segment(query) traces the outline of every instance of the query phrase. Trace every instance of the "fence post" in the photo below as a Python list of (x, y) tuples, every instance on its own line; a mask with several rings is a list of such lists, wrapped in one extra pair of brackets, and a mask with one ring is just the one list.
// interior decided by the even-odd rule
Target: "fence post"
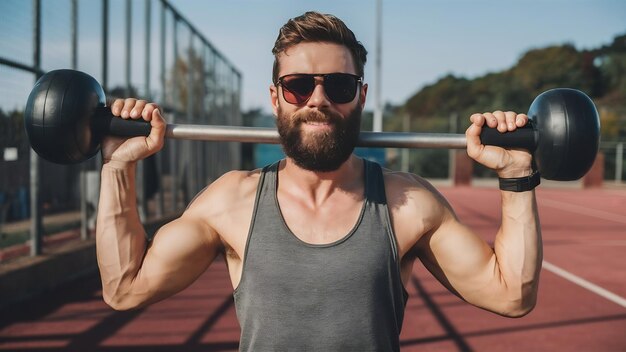
[(102, 0), (102, 63), (102, 87), (105, 92), (108, 90), (108, 31), (109, 9), (109, 0)]
[[(187, 61), (188, 59), (187, 70), (187, 119), (188, 123), (195, 123), (194, 117), (194, 69), (195, 71), (194, 62), (195, 58), (194, 45), (194, 33), (191, 31), (189, 35), (188, 50)], [(197, 174), (196, 170), (198, 166), (196, 162), (196, 145), (191, 141), (185, 141), (186, 146), (187, 156), (185, 159), (187, 164), (187, 172), (186, 176), (187, 182), (187, 189), (188, 199), (185, 199), (185, 203), (191, 200), (198, 190)]]
[[(85, 240), (89, 238), (88, 219), (88, 209), (86, 193), (87, 193), (87, 180), (86, 182), (87, 163), (82, 163), (80, 167), (79, 182), (80, 192), (79, 190), (80, 198), (80, 234), (81, 240)], [(71, 4), (71, 66), (75, 71), (78, 67), (78, 52), (77, 48), (78, 44), (78, 0), (72, 0)]]
[(615, 183), (620, 184), (622, 180), (623, 166), (623, 142), (619, 142), (616, 147), (616, 152)]
[[(401, 156), (401, 171), (405, 172), (409, 172), (410, 170), (410, 150), (407, 148), (403, 148), (400, 150)], [(410, 116), (408, 113), (404, 113), (403, 116), (403, 131), (405, 132), (409, 132), (410, 130)]]
[[(40, 184), (40, 160), (38, 154), (31, 149), (30, 152), (30, 192), (31, 226), (30, 230), (31, 234), (31, 247), (30, 256), (36, 256), (42, 254), (42, 239), (43, 235), (41, 207)], [(36, 72), (36, 80), (40, 79), (41, 73), (41, 0), (33, 0), (34, 36), (34, 65)]]
[[(178, 87), (178, 77), (176, 73), (178, 62), (178, 29), (177, 31), (178, 23), (178, 19), (175, 13), (173, 19), (172, 31), (173, 41), (173, 71), (171, 84), (172, 110), (170, 121), (170, 123), (175, 123), (177, 118)], [(179, 157), (177, 154), (179, 145), (178, 141), (172, 141), (169, 146), (170, 150), (170, 160), (171, 186), (172, 196), (171, 211), (176, 212), (178, 208), (178, 179)]]
[[(161, 3), (161, 26), (160, 30), (161, 44), (160, 51), (161, 60), (160, 65), (161, 77), (161, 106), (166, 105), (167, 89), (167, 81), (165, 78), (165, 27), (165, 4)], [(159, 188), (159, 192), (157, 206), (157, 215), (159, 216), (163, 215), (165, 208), (165, 184), (163, 176), (163, 165), (165, 158), (165, 153), (159, 153), (157, 167), (161, 181)], [(172, 175), (171, 166), (171, 160), (168, 160), (170, 165), (169, 174)], [(160, 112), (164, 114), (164, 111)]]
[(467, 186), (471, 185), (473, 172), (474, 161), (465, 152), (459, 151), (455, 151), (455, 159), (454, 157), (455, 170), (453, 178), (453, 184), (456, 186)]
[(605, 157), (603, 152), (599, 151), (595, 160), (590, 170), (583, 177), (583, 188), (597, 188), (602, 187), (604, 176), (604, 163)]
[[(456, 171), (457, 171), (456, 167), (457, 157), (457, 150), (451, 149), (448, 152), (448, 179), (456, 182), (457, 178)], [(454, 112), (449, 115), (449, 133), (458, 133), (459, 125), (459, 117), (458, 113)]]

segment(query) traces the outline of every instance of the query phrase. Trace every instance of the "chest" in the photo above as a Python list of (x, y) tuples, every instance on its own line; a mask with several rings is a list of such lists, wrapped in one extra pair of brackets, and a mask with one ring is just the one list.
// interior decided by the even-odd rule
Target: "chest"
[(281, 219), (294, 236), (306, 243), (318, 245), (332, 243), (337, 241), (343, 238), (351, 232), (359, 221), (363, 214), (364, 206), (364, 198), (344, 195), (339, 195), (328, 199), (322, 204), (315, 206), (291, 195), (278, 192), (277, 197), (277, 201)]
[[(270, 215), (256, 221), (250, 239), (243, 278), (234, 295), (237, 312), (242, 328), (242, 336), (253, 330), (255, 336), (272, 336), (272, 346), (278, 341), (285, 341), (286, 346), (293, 346), (294, 341), (305, 344), (296, 350), (304, 350), (308, 346), (329, 342), (330, 347), (320, 350), (367, 350), (377, 343), (365, 340), (366, 347), (346, 347), (345, 341), (363, 341), (363, 336), (382, 336), (371, 332), (379, 328), (401, 326), (402, 314), (401, 287), (392, 250), (383, 226), (377, 226), (365, 218), (354, 231), (341, 241), (327, 245), (313, 245), (304, 243), (273, 222)], [(395, 331), (389, 336), (398, 336)]]
[(389, 274), (394, 271), (395, 262), (389, 234), (381, 223), (370, 217), (363, 217), (354, 228), (337, 241), (326, 244), (317, 244), (305, 243), (286, 228), (271, 221), (271, 217), (263, 218), (255, 223), (246, 258), (248, 284), (262, 290), (268, 287), (272, 290), (278, 287), (284, 292), (295, 292), (304, 295), (326, 289), (325, 294), (336, 295), (343, 291), (353, 291), (357, 282), (360, 290), (370, 291), (389, 281)]

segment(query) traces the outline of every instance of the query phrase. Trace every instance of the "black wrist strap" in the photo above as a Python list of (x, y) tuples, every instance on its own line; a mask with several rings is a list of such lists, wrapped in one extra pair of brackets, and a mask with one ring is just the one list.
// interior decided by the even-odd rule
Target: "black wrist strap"
[(531, 175), (525, 177), (513, 178), (499, 178), (499, 186), (500, 190), (506, 191), (519, 192), (523, 192), (532, 190), (540, 184), (540, 174), (538, 171), (534, 171)]

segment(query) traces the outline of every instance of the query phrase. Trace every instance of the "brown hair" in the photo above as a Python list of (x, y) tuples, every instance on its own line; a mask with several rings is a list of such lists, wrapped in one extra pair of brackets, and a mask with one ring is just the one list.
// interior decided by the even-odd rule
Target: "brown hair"
[(366, 60), (367, 51), (361, 43), (356, 38), (353, 32), (347, 27), (343, 21), (332, 15), (310, 11), (300, 16), (290, 19), (280, 30), (274, 46), (272, 52), (275, 58), (273, 66), (272, 80), (275, 84), (278, 79), (279, 65), (278, 56), (291, 47), (303, 42), (326, 42), (338, 44), (346, 46), (351, 53), (356, 69), (358, 75), (363, 77)]

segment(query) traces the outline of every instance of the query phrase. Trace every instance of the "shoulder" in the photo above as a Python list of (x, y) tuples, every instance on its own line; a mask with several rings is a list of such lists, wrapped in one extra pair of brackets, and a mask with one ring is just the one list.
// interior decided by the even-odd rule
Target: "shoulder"
[(413, 202), (418, 201), (428, 206), (449, 207), (448, 203), (441, 193), (429, 182), (423, 178), (417, 175), (405, 172), (394, 171), (383, 168), (383, 174), (388, 204), (393, 207), (400, 207), (404, 205), (409, 205)]
[(414, 174), (383, 169), (386, 196), (393, 227), (399, 240), (408, 237), (411, 243), (417, 241), (423, 234), (433, 230), (438, 227), (447, 219), (454, 216), (451, 207), (445, 198), (435, 187), (422, 177)]
[(261, 173), (260, 169), (249, 171), (241, 171), (243, 170), (229, 171), (203, 189), (191, 202), (185, 212), (186, 215), (192, 216), (197, 214), (205, 218), (209, 215), (231, 209), (243, 203), (247, 203), (254, 200)]
[(207, 191), (214, 193), (221, 193), (226, 192), (231, 194), (235, 193), (237, 194), (248, 193), (251, 191), (256, 191), (257, 186), (261, 175), (261, 169), (251, 170), (252, 171), (244, 170), (236, 170), (227, 172), (207, 187)]

